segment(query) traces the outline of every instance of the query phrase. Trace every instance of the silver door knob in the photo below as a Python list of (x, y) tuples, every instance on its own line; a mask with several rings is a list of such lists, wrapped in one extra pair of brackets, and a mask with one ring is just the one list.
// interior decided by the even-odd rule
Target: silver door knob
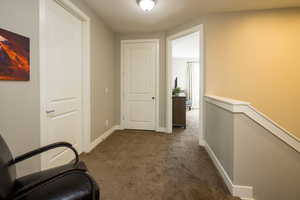
[(56, 111), (54, 110), (47, 110), (46, 112), (47, 114), (54, 113)]

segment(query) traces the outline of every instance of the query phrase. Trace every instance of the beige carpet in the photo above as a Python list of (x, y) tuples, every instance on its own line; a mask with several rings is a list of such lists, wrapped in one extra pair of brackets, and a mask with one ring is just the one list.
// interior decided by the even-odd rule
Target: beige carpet
[(197, 111), (193, 110), (188, 112), (187, 116), (188, 120), (187, 129), (178, 128), (174, 129), (174, 134), (168, 134), (144, 131), (118, 131), (98, 146), (89, 154), (82, 155), (81, 159), (85, 161), (93, 176), (100, 186), (101, 194), (101, 200), (239, 200), (230, 195), (225, 186), (221, 178), (205, 150), (198, 145), (197, 134)]

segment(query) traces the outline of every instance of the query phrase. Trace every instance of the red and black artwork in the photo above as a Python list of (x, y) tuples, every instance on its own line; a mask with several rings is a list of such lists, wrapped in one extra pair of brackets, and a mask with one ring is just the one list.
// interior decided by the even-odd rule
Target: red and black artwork
[(30, 39), (26, 37), (20, 35), (0, 28), (0, 80), (23, 81), (30, 81)]

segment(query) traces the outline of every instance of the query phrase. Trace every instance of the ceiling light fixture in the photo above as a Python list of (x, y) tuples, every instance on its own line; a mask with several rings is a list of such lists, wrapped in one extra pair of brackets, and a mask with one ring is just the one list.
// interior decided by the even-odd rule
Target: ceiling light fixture
[(138, 5), (140, 6), (142, 10), (147, 11), (151, 11), (154, 7), (156, 2), (154, 1), (156, 0), (137, 0)]

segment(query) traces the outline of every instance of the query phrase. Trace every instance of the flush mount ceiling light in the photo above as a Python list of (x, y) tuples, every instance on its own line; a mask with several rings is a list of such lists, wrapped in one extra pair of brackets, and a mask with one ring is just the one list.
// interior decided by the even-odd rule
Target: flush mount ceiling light
[(147, 11), (151, 11), (154, 7), (156, 2), (154, 1), (156, 0), (137, 0), (138, 5), (140, 6), (142, 10)]

